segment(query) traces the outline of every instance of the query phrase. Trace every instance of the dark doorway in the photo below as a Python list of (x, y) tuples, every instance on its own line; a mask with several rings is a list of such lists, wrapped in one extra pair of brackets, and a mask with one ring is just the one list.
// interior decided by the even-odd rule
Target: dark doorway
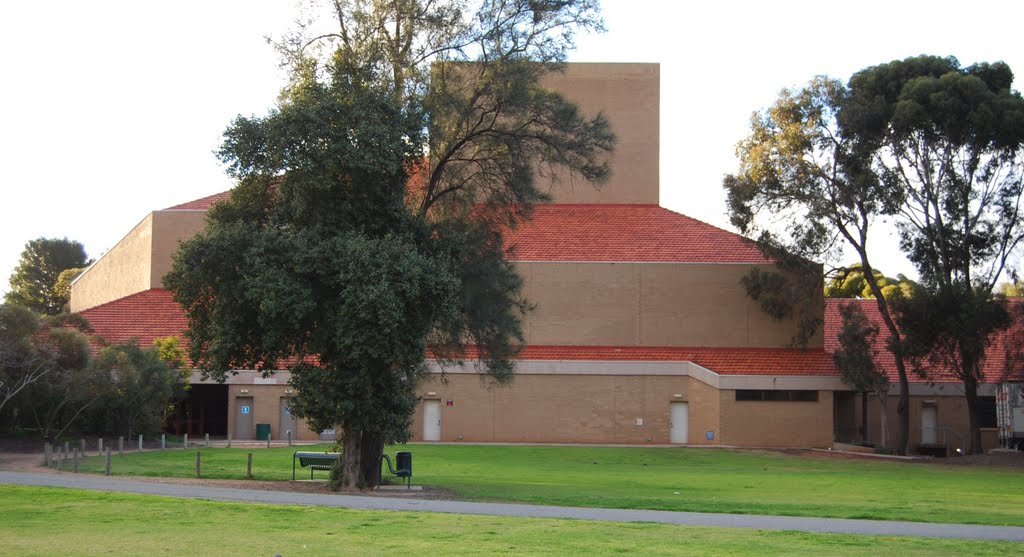
[(227, 436), (228, 418), (228, 385), (214, 384), (192, 384), (184, 399), (177, 403), (168, 424), (168, 431), (176, 435), (188, 434), (195, 435)]

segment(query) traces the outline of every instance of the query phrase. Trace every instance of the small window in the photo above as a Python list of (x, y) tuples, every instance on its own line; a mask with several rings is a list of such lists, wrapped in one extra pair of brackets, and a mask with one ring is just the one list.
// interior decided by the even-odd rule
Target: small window
[(736, 401), (774, 401), (797, 402), (817, 402), (819, 394), (817, 390), (736, 390)]

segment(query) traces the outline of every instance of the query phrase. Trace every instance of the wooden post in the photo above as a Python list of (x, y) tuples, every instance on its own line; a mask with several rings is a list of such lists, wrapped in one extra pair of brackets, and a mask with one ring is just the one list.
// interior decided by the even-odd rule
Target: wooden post
[(247, 470), (246, 475), (247, 479), (252, 479), (252, 471), (253, 453), (249, 452), (247, 456)]
[(292, 434), (291, 430), (287, 430), (287, 438), (289, 448), (291, 445), (292, 447)]
[(201, 476), (200, 465), (201, 467), (201, 453), (197, 451), (196, 454), (195, 466), (195, 470), (196, 478), (200, 478)]
[(210, 442), (209, 437), (209, 433), (206, 433), (205, 436), (205, 447), (208, 448), (209, 448), (209, 444)]
[(268, 431), (267, 440), (267, 447), (268, 449), (271, 448), (271, 435)]
[(69, 454), (70, 450), (70, 442), (65, 440), (63, 450), (64, 448), (64, 453), (65, 455)]
[(188, 433), (185, 433), (184, 436), (184, 448), (186, 448), (187, 449), (189, 445), (188, 438)]
[(118, 454), (122, 454), (123, 453), (124, 445), (124, 436), (119, 436), (118, 443)]
[(138, 452), (142, 452), (143, 448), (143, 435), (139, 433), (138, 442)]
[(97, 456), (102, 456), (103, 452), (104, 441), (103, 438), (99, 438), (97, 442), (98, 442)]
[(80, 439), (80, 449), (83, 457), (84, 457), (86, 450), (86, 440), (84, 437)]
[(161, 433), (161, 450), (165, 450), (166, 446), (166, 434)]
[(232, 436), (230, 432), (227, 435), (227, 448), (231, 448), (232, 444)]
[(105, 475), (107, 476), (111, 475), (111, 447), (108, 446), (106, 449), (105, 470)]

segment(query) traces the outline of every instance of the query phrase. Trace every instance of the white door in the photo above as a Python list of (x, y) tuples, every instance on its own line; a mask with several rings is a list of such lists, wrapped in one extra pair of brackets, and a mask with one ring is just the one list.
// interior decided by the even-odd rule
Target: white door
[(671, 419), (670, 424), (670, 442), (676, 444), (684, 444), (688, 443), (688, 402), (671, 402), (670, 405), (671, 410), (670, 415)]
[(927, 406), (922, 408), (921, 421), (921, 444), (937, 444), (936, 430), (937, 424), (937, 409), (933, 406)]
[(440, 441), (441, 437), (441, 408), (439, 400), (425, 400), (423, 408), (423, 441)]

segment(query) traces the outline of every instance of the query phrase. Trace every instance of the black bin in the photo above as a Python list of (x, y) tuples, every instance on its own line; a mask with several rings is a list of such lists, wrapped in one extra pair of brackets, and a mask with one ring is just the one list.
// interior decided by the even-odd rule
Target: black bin
[(405, 472), (411, 477), (412, 471), (412, 454), (413, 453), (406, 451), (396, 453), (396, 468), (399, 473)]

